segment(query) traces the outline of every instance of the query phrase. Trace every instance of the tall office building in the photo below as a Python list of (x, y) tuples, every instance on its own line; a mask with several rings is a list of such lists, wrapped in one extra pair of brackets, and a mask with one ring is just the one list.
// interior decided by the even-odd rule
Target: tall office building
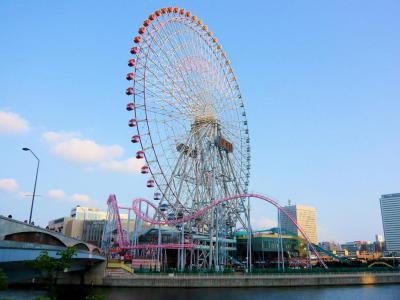
[(386, 245), (386, 251), (390, 254), (394, 254), (400, 257), (400, 192), (395, 194), (390, 194), (382, 195), (380, 199), (380, 203), (382, 219), (384, 233)]
[[(317, 236), (316, 213), (315, 207), (300, 205), (291, 205), (283, 207), (293, 218), (300, 226), (303, 229), (310, 239), (312, 243), (317, 244), (318, 241)], [(297, 228), (285, 214), (281, 212), (280, 217), (280, 222), (281, 228), (284, 233), (300, 236), (302, 236), (301, 232)]]

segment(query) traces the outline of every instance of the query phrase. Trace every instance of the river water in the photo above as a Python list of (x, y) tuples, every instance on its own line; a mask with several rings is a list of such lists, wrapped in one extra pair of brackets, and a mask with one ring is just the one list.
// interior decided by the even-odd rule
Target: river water
[[(86, 295), (103, 295), (100, 299), (123, 300), (127, 299), (132, 300), (157, 300), (161, 299), (186, 300), (270, 300), (268, 299), (281, 300), (307, 299), (314, 300), (400, 300), (400, 284), (397, 285), (357, 286), (335, 287), (318, 287), (286, 288), (178, 288), (105, 288), (88, 288), (84, 289), (75, 287), (68, 287), (57, 290), (57, 299), (61, 300), (66, 299), (84, 299)], [(45, 296), (48, 294), (44, 291), (30, 290), (14, 290), (0, 291), (0, 299), (18, 299), (35, 300), (40, 296)]]

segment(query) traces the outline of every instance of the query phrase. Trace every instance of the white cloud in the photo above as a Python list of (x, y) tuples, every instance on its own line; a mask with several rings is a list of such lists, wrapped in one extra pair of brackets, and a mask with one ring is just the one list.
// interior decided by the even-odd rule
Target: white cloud
[(2, 190), (6, 192), (17, 192), (18, 188), (18, 186), (17, 182), (13, 179), (0, 179), (0, 190)]
[(63, 190), (59, 189), (52, 189), (47, 192), (47, 196), (53, 199), (62, 199), (66, 197), (66, 193)]
[(271, 229), (269, 228), (277, 227), (277, 221), (275, 220), (264, 217), (260, 217), (262, 218), (256, 218), (251, 221), (253, 230), (254, 229)]
[(91, 201), (91, 199), (88, 195), (80, 194), (73, 194), (71, 197), (72, 200), (80, 202), (87, 202)]
[(95, 142), (94, 141), (77, 137), (78, 133), (58, 132), (50, 132), (42, 133), (42, 137), (46, 142), (50, 143), (50, 151), (54, 154), (64, 159), (75, 162), (82, 163), (93, 163), (102, 162), (114, 159), (121, 156), (124, 151), (122, 147), (118, 145), (100, 145)]
[(63, 132), (47, 131), (42, 134), (42, 140), (48, 144), (50, 148), (50, 152), (66, 160), (86, 164), (84, 168), (84, 172), (92, 172), (97, 170), (101, 170), (110, 172), (127, 173), (137, 173), (144, 164), (135, 158), (130, 158), (123, 160), (116, 159), (123, 155), (124, 149), (119, 145), (101, 145), (90, 139), (84, 139), (79, 132)]
[(46, 196), (52, 199), (61, 201), (67, 203), (72, 203), (76, 202), (89, 203), (95, 204), (96, 201), (93, 201), (90, 196), (83, 194), (75, 193), (71, 195), (72, 194), (67, 194), (64, 190), (60, 189), (50, 189), (46, 194)]
[(15, 113), (10, 112), (0, 111), (0, 134), (20, 134), (28, 132), (30, 129), (28, 122), (17, 114)]
[(42, 139), (46, 141), (47, 142), (53, 143), (57, 143), (69, 140), (69, 139), (76, 138), (80, 137), (82, 135), (78, 132), (61, 132), (47, 131), (49, 132), (44, 132), (42, 135)]
[(106, 171), (116, 172), (127, 173), (137, 173), (143, 165), (144, 164), (137, 159), (135, 158), (128, 158), (130, 159), (118, 161), (116, 160), (107, 161), (100, 164), (100, 168)]

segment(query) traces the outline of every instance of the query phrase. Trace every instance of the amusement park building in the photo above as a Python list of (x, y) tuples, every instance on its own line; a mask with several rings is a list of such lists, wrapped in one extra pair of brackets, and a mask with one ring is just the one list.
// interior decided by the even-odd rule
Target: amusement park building
[[(270, 230), (261, 232), (257, 232), (252, 235), (251, 243), (252, 255), (252, 260), (255, 265), (261, 265), (265, 266), (270, 265), (276, 262), (278, 257), (278, 252), (280, 249), (280, 236), (282, 239), (282, 244), (285, 257), (290, 258), (306, 256), (306, 241), (302, 237), (285, 234), (279, 235), (278, 230), (275, 228)], [(237, 256), (238, 260), (245, 260), (248, 242), (247, 241), (248, 237), (247, 233), (239, 232), (236, 234), (237, 242)]]
[[(92, 243), (99, 246), (107, 213), (96, 208), (95, 208), (77, 206), (71, 210), (70, 216), (58, 218), (48, 222), (48, 229), (53, 231), (60, 232), (67, 236)], [(128, 214), (122, 214), (120, 215), (122, 226), (127, 229)], [(130, 223), (132, 230), (134, 226), (133, 219)]]
[[(312, 243), (317, 244), (318, 241), (317, 236), (316, 211), (315, 207), (310, 206), (298, 205), (290, 205), (283, 208), (292, 216), (299, 226), (303, 229), (310, 239)], [(281, 214), (280, 221), (280, 225), (282, 229), (286, 232), (288, 232), (298, 236), (302, 236), (301, 231), (283, 214)]]
[(386, 244), (386, 251), (390, 254), (400, 256), (400, 193), (396, 193), (394, 194), (388, 194), (382, 195), (380, 199), (380, 203), (384, 233)]

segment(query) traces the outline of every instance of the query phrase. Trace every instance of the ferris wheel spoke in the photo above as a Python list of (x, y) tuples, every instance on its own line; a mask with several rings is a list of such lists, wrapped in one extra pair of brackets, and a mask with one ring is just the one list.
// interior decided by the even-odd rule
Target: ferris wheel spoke
[[(180, 49), (183, 53), (183, 50), (185, 50), (185, 44), (183, 44), (181, 39), (180, 38), (181, 35), (177, 34), (176, 35), (166, 34), (163, 31), (162, 33), (166, 36), (166, 40), (170, 42), (171, 47), (176, 58), (180, 61), (183, 57), (178, 53)], [(187, 25), (183, 25), (180, 23), (176, 22), (172, 22), (171, 25), (175, 30), (175, 32), (182, 32), (182, 30), (186, 30), (188, 27)], [(192, 88), (194, 84), (195, 86), (195, 82), (191, 81), (190, 78), (190, 73), (186, 67), (186, 64), (182, 64), (180, 65), (184, 68), (179, 69), (185, 71), (184, 77), (189, 80), (189, 83)], [(179, 45), (175, 46), (172, 42), (174, 36), (175, 37), (179, 40)], [(180, 24), (182, 28), (180, 29), (175, 26), (178, 24)]]
[[(198, 86), (195, 81), (191, 81), (191, 84)], [(183, 43), (181, 40), (181, 45)], [(182, 48), (186, 48), (184, 47), (179, 47)], [(203, 74), (204, 74), (204, 72), (200, 73)], [(179, 39), (179, 34), (178, 37)], [(177, 52), (176, 50), (175, 52)]]
[[(166, 60), (166, 65), (170, 66), (173, 65), (171, 62), (169, 53), (166, 53), (162, 44), (160, 46), (160, 42), (153, 38), (154, 44), (162, 54), (165, 54), (163, 56)], [(183, 74), (175, 69), (172, 69), (169, 71), (174, 73), (172, 74), (178, 75), (177, 78), (181, 79), (187, 89), (190, 89), (190, 86), (186, 83), (185, 76), (183, 76)], [(151, 47), (149, 47), (149, 48), (157, 58), (160, 57), (156, 51)], [(169, 37), (165, 39), (167, 41), (171, 38)], [(165, 27), (160, 27), (162, 28), (161, 30)]]
[[(153, 70), (154, 69), (146, 67), (146, 71), (144, 72), (148, 72), (152, 74), (157, 81), (158, 79), (158, 83), (159, 84), (148, 81), (147, 80), (145, 84), (145, 73), (143, 73), (142, 77), (137, 80), (137, 83), (144, 89), (146, 85), (149, 85), (159, 91), (170, 96), (174, 96), (175, 95), (179, 96), (178, 98), (174, 97), (177, 100), (179, 100), (184, 103), (186, 102), (185, 97), (186, 96), (181, 93), (181, 89), (177, 89), (175, 88), (177, 92), (173, 95), (170, 90), (166, 90), (165, 88), (161, 88), (160, 86), (166, 86), (167, 84), (166, 80), (161, 80)], [(172, 86), (179, 86), (173, 83), (175, 82), (172, 82)], [(169, 82), (172, 78), (168, 78)], [(158, 65), (157, 68), (161, 68)], [(156, 94), (155, 91), (154, 94)]]

